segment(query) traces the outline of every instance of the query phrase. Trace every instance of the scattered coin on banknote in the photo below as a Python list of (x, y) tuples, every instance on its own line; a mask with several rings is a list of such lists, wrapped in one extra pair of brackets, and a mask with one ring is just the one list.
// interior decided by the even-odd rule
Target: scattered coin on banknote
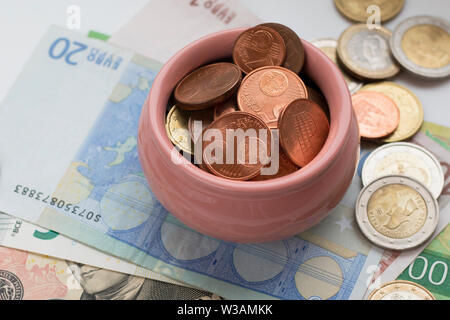
[(369, 139), (375, 139), (387, 136), (397, 129), (400, 119), (400, 115), (399, 110), (394, 101), (387, 96), (378, 92), (366, 91), (361, 91), (352, 95), (352, 102), (358, 123), (361, 137)]
[(407, 70), (411, 73), (420, 77), (428, 79), (438, 79), (450, 76), (450, 22), (437, 17), (427, 16), (416, 16), (407, 19), (400, 23), (394, 31), (390, 40), (390, 46), (395, 59)]
[(373, 291), (368, 298), (368, 300), (435, 300), (435, 299), (431, 292), (422, 286), (413, 282), (401, 280), (397, 280), (384, 284), (379, 288)]
[(397, 129), (387, 137), (380, 139), (380, 142), (394, 142), (406, 140), (415, 134), (420, 128), (423, 122), (424, 113), (421, 102), (413, 92), (405, 87), (396, 83), (387, 81), (373, 84), (368, 84), (361, 88), (361, 91), (367, 90), (381, 93), (387, 96), (393, 100), (398, 108), (400, 113), (400, 120)]
[(355, 93), (362, 87), (363, 83), (350, 75), (339, 65), (337, 58), (337, 47), (338, 43), (336, 39), (329, 38), (317, 39), (310, 42), (318, 48), (328, 56), (340, 69), (343, 75), (348, 87), (351, 94)]
[(233, 51), (233, 61), (243, 72), (247, 74), (256, 69), (265, 66), (282, 66), (286, 58), (286, 48), (285, 43), (281, 35), (275, 29), (260, 25), (243, 32), (236, 41)]
[(337, 48), (338, 60), (345, 68), (349, 73), (358, 78), (365, 80), (380, 80), (394, 77), (399, 73), (400, 68), (394, 58), (392, 57), (389, 45), (389, 41), (391, 37), (391, 31), (383, 27), (373, 29), (369, 29), (366, 24), (357, 24), (349, 27), (342, 33), (339, 39)]
[(275, 30), (280, 34), (284, 41), (286, 48), (286, 58), (282, 66), (285, 68), (289, 69), (295, 73), (300, 73), (304, 64), (305, 58), (305, 54), (302, 42), (296, 33), (291, 29), (284, 25), (277, 23), (265, 23), (261, 26), (265, 26)]
[(404, 5), (405, 0), (391, 0), (387, 1), (383, 0), (333, 0), (336, 6), (340, 13), (350, 20), (357, 22), (366, 22), (373, 13), (370, 9), (371, 6), (376, 6), (380, 11), (380, 19), (382, 23), (389, 20), (396, 16), (402, 9)]
[(368, 184), (372, 181), (380, 177), (394, 174), (399, 175), (404, 175), (416, 179), (427, 187), (436, 199), (438, 198), (441, 193), (444, 186), (444, 174), (440, 163), (435, 156), (422, 147), (412, 143), (400, 142), (387, 144), (378, 148), (371, 153), (366, 160), (362, 169), (362, 180), (364, 185)]
[(404, 250), (416, 247), (423, 243), (432, 235), (436, 228), (439, 217), (439, 207), (436, 200), (427, 187), (418, 181), (408, 177), (399, 175), (389, 175), (374, 180), (364, 187), (358, 197), (355, 208), (356, 212), (356, 220), (362, 232), (370, 241), (379, 246), (387, 249), (398, 250)]
[(185, 110), (202, 110), (226, 101), (229, 98), (235, 93), (240, 84), (241, 78), (241, 71), (237, 66), (231, 63), (222, 62), (207, 65), (195, 70), (183, 78), (179, 83), (175, 89), (174, 94), (178, 107)]

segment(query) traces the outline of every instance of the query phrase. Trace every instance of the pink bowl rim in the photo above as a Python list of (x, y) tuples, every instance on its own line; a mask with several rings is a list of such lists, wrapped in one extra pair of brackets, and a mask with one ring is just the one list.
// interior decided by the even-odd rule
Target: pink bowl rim
[[(319, 176), (323, 174), (332, 166), (333, 162), (339, 155), (348, 140), (348, 134), (352, 119), (352, 110), (351, 97), (346, 83), (338, 67), (321, 51), (308, 42), (302, 39), (303, 45), (310, 51), (314, 51), (321, 61), (330, 71), (329, 76), (337, 78), (335, 91), (339, 92), (336, 98), (336, 106), (330, 109), (331, 118), (329, 135), (321, 152), (306, 166), (295, 173), (276, 179), (265, 181), (236, 181), (218, 177), (203, 171), (180, 155), (181, 164), (173, 164), (191, 178), (212, 188), (224, 192), (242, 192), (248, 194), (286, 193), (293, 192), (300, 187), (313, 182)], [(152, 139), (163, 158), (171, 162), (171, 154), (174, 147), (167, 136), (165, 127), (164, 118), (160, 114), (166, 111), (168, 100), (159, 106), (160, 94), (165, 92), (163, 88), (165, 79), (170, 73), (172, 68), (177, 65), (185, 53), (216, 37), (225, 36), (246, 30), (248, 28), (236, 28), (210, 34), (199, 39), (183, 48), (164, 64), (154, 81), (145, 108), (149, 109), (147, 114), (150, 127), (145, 133), (151, 133), (152, 137), (144, 136), (142, 137)], [(330, 137), (332, 133), (336, 135), (331, 142)], [(329, 149), (324, 152), (325, 146)], [(340, 108), (340, 113), (335, 109)]]

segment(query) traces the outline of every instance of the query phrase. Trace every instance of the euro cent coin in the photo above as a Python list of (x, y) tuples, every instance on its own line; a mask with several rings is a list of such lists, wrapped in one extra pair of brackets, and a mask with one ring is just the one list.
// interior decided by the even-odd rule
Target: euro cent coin
[(190, 118), (190, 113), (187, 111), (179, 109), (175, 104), (169, 112), (166, 118), (166, 131), (169, 138), (173, 145), (184, 152), (191, 154), (193, 153), (192, 146), (191, 138), (188, 126), (189, 116)]
[(294, 164), (298, 166), (303, 167), (313, 160), (322, 148), (328, 136), (329, 130), (329, 123), (325, 113), (315, 102), (305, 99), (298, 99), (286, 106), (280, 115), (278, 129), (279, 127), (280, 141), (283, 149)]
[(358, 22), (365, 22), (369, 20), (370, 16), (379, 11), (381, 23), (389, 20), (396, 16), (402, 9), (404, 5), (404, 0), (334, 0), (334, 2), (338, 10), (347, 18), (353, 21)]
[(391, 134), (385, 138), (380, 141), (386, 143), (391, 142), (396, 142), (405, 140), (413, 136), (420, 128), (422, 126), (424, 114), (422, 105), (420, 101), (412, 91), (401, 85), (387, 81), (374, 84), (365, 85), (361, 90), (365, 90), (378, 92), (384, 94), (393, 100), (396, 104), (400, 113), (400, 120), (397, 129)]
[(390, 282), (384, 284), (379, 288), (373, 291), (367, 299), (370, 300), (435, 300), (435, 298), (429, 290), (420, 285), (413, 282), (401, 280), (398, 280)]
[(337, 53), (337, 45), (338, 43), (336, 39), (328, 38), (324, 38), (322, 39), (317, 39), (312, 41), (311, 43), (322, 51), (331, 60), (338, 66), (342, 73), (347, 84), (349, 90), (351, 94), (356, 93), (363, 85), (363, 83), (347, 73), (346, 71), (342, 69), (338, 62)]
[(277, 128), (279, 115), (285, 106), (294, 100), (301, 98), (308, 98), (307, 90), (305, 85), (298, 75), (288, 69), (281, 67), (262, 67), (250, 73), (243, 79), (242, 84), (238, 91), (237, 103), (240, 110), (254, 114), (262, 118), (271, 129)]
[(253, 178), (259, 174), (262, 167), (269, 162), (271, 146), (271, 133), (266, 123), (256, 116), (245, 112), (237, 111), (222, 116), (213, 122), (203, 133), (203, 160), (210, 171), (217, 176), (233, 180), (248, 180)]
[[(288, 175), (295, 172), (299, 170), (299, 167), (294, 164), (289, 158), (284, 151), (280, 147), (279, 151), (278, 162), (278, 170), (275, 174), (271, 175), (263, 175), (261, 174), (252, 179), (252, 181), (265, 181), (270, 180)], [(272, 163), (269, 164), (265, 166), (267, 167), (271, 167)]]
[(212, 123), (214, 119), (213, 120), (214, 109), (208, 108), (209, 109), (195, 111), (191, 111), (188, 121), (188, 129), (191, 136), (192, 142), (196, 142), (197, 139), (201, 137), (203, 130), (208, 127)]
[(432, 236), (435, 230), (439, 219), (439, 208), (436, 200), (428, 188), (416, 180), (405, 176), (397, 175), (389, 175), (374, 180), (364, 187), (358, 197), (355, 209), (357, 222), (363, 234), (374, 244), (387, 249), (396, 250), (404, 250), (413, 248), (419, 246)]
[(394, 31), (390, 40), (390, 44), (393, 55), (400, 64), (411, 73), (423, 78), (430, 79), (436, 79), (445, 78), (450, 75), (450, 23), (443, 19), (430, 16), (415, 16), (407, 19), (400, 23)]
[(175, 88), (174, 94), (178, 107), (185, 110), (200, 110), (208, 108), (214, 105), (225, 101), (235, 93), (241, 83), (242, 74), (239, 68), (235, 65), (231, 63), (222, 62), (203, 66), (193, 71), (182, 79)]
[(237, 107), (236, 96), (234, 99), (230, 99), (225, 102), (215, 106), (213, 115), (214, 121), (223, 115), (237, 111)]
[(329, 109), (328, 104), (326, 99), (320, 91), (312, 88), (313, 87), (307, 86), (306, 86), (308, 94), (308, 99), (311, 100), (321, 107), (327, 116), (328, 119), (330, 119)]
[(305, 59), (305, 55), (304, 48), (300, 39), (296, 33), (291, 29), (284, 25), (276, 23), (266, 23), (261, 26), (265, 26), (275, 30), (280, 34), (284, 41), (286, 48), (286, 57), (285, 61), (282, 66), (298, 74), (302, 69)]
[(283, 38), (278, 32), (271, 28), (261, 25), (249, 29), (245, 31), (239, 36), (234, 45), (232, 57), (234, 62), (243, 72), (247, 74), (258, 68), (266, 66), (282, 66), (286, 57), (286, 47)]
[(384, 145), (374, 150), (365, 161), (362, 171), (362, 181), (365, 186), (372, 181), (380, 177), (394, 174), (407, 176), (416, 179), (427, 187), (437, 200), (442, 191), (444, 186), (444, 174), (439, 161), (432, 154), (422, 147), (412, 143), (400, 142)]
[(347, 70), (353, 75), (359, 78), (369, 80), (380, 80), (390, 78), (399, 73), (400, 68), (395, 60), (392, 56), (389, 43), (391, 37), (391, 33), (388, 29), (381, 27), (374, 29), (369, 29), (366, 24), (358, 24), (349, 27), (342, 33), (338, 41), (337, 53), (339, 59)]
[(394, 101), (387, 96), (378, 92), (368, 91), (361, 91), (351, 96), (354, 110), (355, 111), (359, 127), (361, 137), (371, 139), (375, 139), (387, 136), (393, 132), (398, 126), (400, 119), (400, 113)]

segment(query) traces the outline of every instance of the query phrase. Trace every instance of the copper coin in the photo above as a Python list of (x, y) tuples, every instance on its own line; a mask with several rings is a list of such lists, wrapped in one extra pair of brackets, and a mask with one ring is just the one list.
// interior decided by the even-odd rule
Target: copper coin
[(178, 107), (185, 110), (201, 110), (225, 101), (235, 93), (240, 84), (242, 76), (240, 69), (232, 63), (220, 62), (201, 67), (193, 71), (181, 80), (175, 89), (174, 96), (178, 103)]
[[(195, 138), (201, 138), (202, 133), (205, 128), (209, 127), (209, 125), (214, 121), (213, 117), (214, 109), (210, 108), (204, 110), (192, 111), (189, 118), (188, 123), (188, 128), (192, 141), (196, 142), (195, 141)], [(199, 126), (195, 127), (195, 121), (200, 122), (202, 126)], [(197, 128), (199, 130), (194, 130)], [(197, 125), (199, 124), (198, 122)]]
[(385, 137), (393, 132), (398, 126), (400, 119), (400, 115), (399, 110), (394, 101), (387, 96), (381, 93), (372, 91), (362, 91), (352, 95), (352, 102), (359, 126), (360, 136), (366, 138), (373, 139)]
[(321, 92), (307, 85), (308, 99), (311, 100), (320, 106), (327, 116), (328, 119), (330, 119), (329, 109), (328, 104), (326, 99)]
[[(277, 173), (273, 175), (261, 175), (261, 174), (252, 179), (252, 181), (265, 181), (285, 176), (295, 172), (299, 170), (299, 167), (294, 164), (289, 158), (284, 151), (280, 148), (279, 151), (279, 167)], [(270, 163), (265, 167), (270, 167), (272, 163)]]
[(303, 82), (298, 75), (287, 69), (282, 67), (265, 67), (256, 70), (247, 75), (243, 80), (241, 86), (238, 91), (238, 98), (237, 100), (239, 109), (243, 111), (255, 114), (262, 118), (270, 128), (277, 128), (277, 124), (278, 118), (282, 110), (286, 105), (295, 100), (301, 98), (307, 98), (308, 96), (306, 88)]
[[(237, 111), (225, 115), (214, 121), (203, 133), (203, 160), (210, 171), (217, 176), (234, 180), (248, 180), (258, 175), (267, 158), (270, 157), (271, 133), (267, 125), (258, 117), (252, 114), (244, 112)], [(261, 135), (261, 130), (265, 133), (266, 137)]]
[(313, 160), (316, 155), (320, 152), (327, 138), (329, 131), (329, 122), (323, 110), (313, 101), (306, 99), (298, 99), (287, 105), (281, 114), (279, 120), (279, 127), (280, 141), (283, 149), (291, 160), (298, 166), (303, 167)]
[(230, 99), (225, 102), (216, 106), (214, 109), (214, 120), (216, 120), (223, 115), (231, 113), (237, 111), (237, 107), (236, 106), (237, 104), (236, 99)]
[(266, 66), (280, 66), (284, 63), (286, 56), (286, 49), (284, 41), (282, 37), (278, 32), (271, 28), (263, 26), (256, 26), (245, 31), (239, 36), (234, 45), (233, 52), (233, 62), (245, 73), (249, 73), (258, 68)]
[[(194, 162), (199, 168), (207, 172), (210, 172), (202, 160), (202, 151), (196, 152), (196, 145), (202, 146), (202, 133), (204, 129), (208, 128), (213, 121), (213, 115), (214, 109), (208, 108), (209, 109), (195, 111), (191, 111), (187, 126), (191, 139), (194, 143), (192, 151)], [(195, 123), (199, 121), (201, 125), (199, 127), (199, 123)]]
[(286, 47), (286, 57), (285, 61), (282, 66), (298, 74), (301, 70), (304, 64), (305, 58), (305, 54), (303, 45), (300, 39), (296, 33), (291, 29), (284, 25), (276, 23), (265, 23), (261, 25), (263, 26), (270, 27), (279, 33), (283, 39)]

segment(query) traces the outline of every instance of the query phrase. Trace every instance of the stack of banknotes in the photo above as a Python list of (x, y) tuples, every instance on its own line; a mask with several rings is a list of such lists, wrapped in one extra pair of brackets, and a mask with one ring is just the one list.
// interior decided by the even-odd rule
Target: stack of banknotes
[[(341, 203), (320, 224), (292, 238), (265, 244), (240, 244), (221, 241), (201, 234), (184, 225), (162, 207), (149, 188), (140, 166), (137, 150), (137, 127), (141, 109), (160, 67), (180, 48), (206, 34), (234, 27), (258, 25), (261, 21), (236, 0), (215, 2), (221, 7), (206, 6), (204, 1), (168, 1), (151, 2), (109, 39), (94, 32), (85, 35), (59, 27), (51, 27), (38, 44), (13, 87), (0, 106), (0, 270), (0, 300), (5, 299), (364, 299), (377, 285), (400, 278), (420, 283), (433, 293), (436, 298), (450, 299), (450, 288), (448, 284), (450, 196), (449, 184), (450, 152), (450, 129), (426, 121), (412, 140), (434, 154), (446, 170), (446, 184), (439, 199), (440, 221), (433, 237), (419, 248), (398, 253), (377, 248), (360, 232), (355, 220), (355, 203), (362, 186), (361, 177), (357, 174)], [(184, 28), (161, 28), (162, 21), (178, 21)], [(361, 158), (376, 147), (368, 143), (361, 146)]]

